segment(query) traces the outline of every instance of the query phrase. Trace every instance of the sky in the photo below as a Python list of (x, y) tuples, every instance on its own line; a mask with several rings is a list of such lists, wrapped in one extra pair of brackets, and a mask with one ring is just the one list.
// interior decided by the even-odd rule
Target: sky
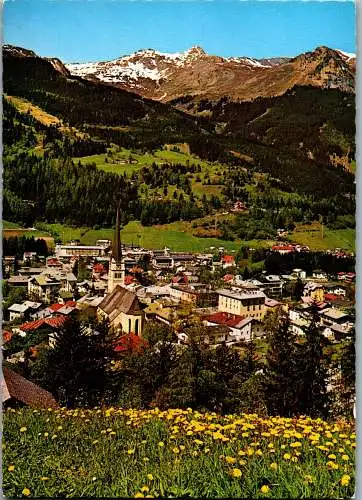
[(112, 59), (146, 48), (152, 48), (164, 52), (181, 52), (197, 44), (210, 54), (227, 57), (238, 56), (247, 56), (256, 58), (278, 56), (294, 56), (322, 45), (356, 53), (355, 6), (351, 1), (292, 1), (186, 0), (6, 0), (3, 12), (3, 43), (12, 44), (33, 50), (40, 56), (60, 58), (63, 62), (86, 62)]

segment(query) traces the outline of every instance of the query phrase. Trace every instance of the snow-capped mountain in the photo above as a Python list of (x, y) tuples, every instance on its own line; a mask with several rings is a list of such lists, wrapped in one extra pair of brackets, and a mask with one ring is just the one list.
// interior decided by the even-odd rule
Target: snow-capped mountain
[(221, 57), (207, 54), (201, 47), (194, 46), (184, 52), (176, 53), (164, 53), (151, 49), (141, 50), (129, 55), (105, 62), (65, 64), (66, 68), (74, 75), (93, 80), (104, 82), (142, 95), (142, 96), (166, 102), (189, 95), (194, 97), (215, 99), (225, 95), (241, 100), (252, 99), (258, 96), (271, 96), (283, 93), (294, 85), (311, 85), (353, 91), (354, 85), (355, 55), (321, 46), (313, 51), (293, 58), (286, 57), (257, 59), (246, 57)]

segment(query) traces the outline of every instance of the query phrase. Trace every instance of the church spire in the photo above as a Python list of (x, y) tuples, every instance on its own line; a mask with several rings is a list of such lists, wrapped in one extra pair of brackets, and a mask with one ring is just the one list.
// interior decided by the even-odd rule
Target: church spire
[(119, 203), (117, 207), (116, 218), (116, 225), (113, 244), (112, 254), (113, 258), (116, 262), (120, 262), (122, 258), (122, 253), (120, 237), (120, 205)]

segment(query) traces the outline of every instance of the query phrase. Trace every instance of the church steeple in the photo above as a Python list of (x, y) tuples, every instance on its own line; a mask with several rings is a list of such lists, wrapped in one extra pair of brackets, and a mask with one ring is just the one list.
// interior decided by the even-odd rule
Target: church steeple
[(117, 207), (116, 218), (116, 224), (113, 243), (112, 256), (113, 258), (117, 263), (121, 261), (122, 257), (122, 253), (120, 237), (120, 206), (119, 203)]
[(112, 249), (112, 253), (110, 261), (108, 276), (108, 293), (110, 293), (114, 290), (117, 285), (124, 286), (125, 270), (125, 265), (122, 253), (120, 237), (120, 207), (119, 204), (117, 208), (116, 219), (116, 224), (113, 241)]

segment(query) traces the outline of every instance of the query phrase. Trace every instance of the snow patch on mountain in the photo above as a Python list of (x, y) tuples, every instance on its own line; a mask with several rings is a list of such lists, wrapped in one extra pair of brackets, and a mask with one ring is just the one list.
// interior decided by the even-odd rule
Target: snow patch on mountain
[(337, 49), (336, 51), (344, 58), (346, 58), (348, 62), (349, 61), (352, 59), (356, 59), (356, 55), (355, 53), (351, 53), (347, 52)]

